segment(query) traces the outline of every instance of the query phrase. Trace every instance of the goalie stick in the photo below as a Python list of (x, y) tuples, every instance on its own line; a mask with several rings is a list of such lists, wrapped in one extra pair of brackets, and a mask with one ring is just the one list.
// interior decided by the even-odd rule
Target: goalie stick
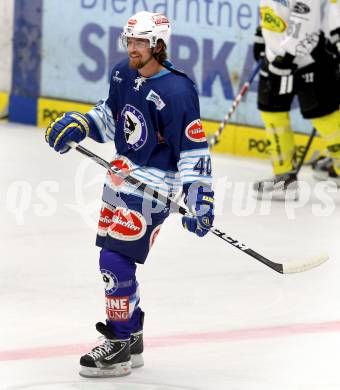
[[(328, 255), (324, 253), (314, 257), (289, 262), (285, 264), (273, 262), (255, 251), (239, 241), (235, 239), (218, 229), (212, 227), (209, 231), (224, 241), (238, 249), (277, 272), (282, 274), (286, 274), (302, 272), (309, 270), (320, 265), (328, 259)], [(108, 162), (92, 152), (74, 142), (69, 142), (68, 145), (76, 150), (80, 153), (88, 157), (98, 164), (107, 169), (111, 174), (119, 176), (128, 183), (136, 187), (138, 191), (149, 194), (159, 200), (165, 205), (169, 205), (171, 210), (180, 213), (181, 215), (192, 216), (190, 212), (176, 202), (151, 188), (147, 184), (140, 181), (130, 175), (114, 167)]]
[(260, 60), (252, 72), (249, 78), (243, 85), (239, 93), (233, 102), (232, 105), (227, 114), (222, 121), (213, 136), (208, 137), (208, 143), (210, 147), (212, 147), (219, 143), (221, 135), (225, 127), (228, 123), (232, 115), (235, 111), (241, 101), (242, 97), (245, 95), (253, 81), (256, 76), (260, 70), (264, 60)]

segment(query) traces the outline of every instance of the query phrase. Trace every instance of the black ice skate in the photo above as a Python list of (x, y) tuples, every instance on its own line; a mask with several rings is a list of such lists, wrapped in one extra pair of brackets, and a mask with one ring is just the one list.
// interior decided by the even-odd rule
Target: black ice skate
[(80, 375), (86, 377), (99, 377), (103, 378), (108, 377), (118, 377), (127, 375), (131, 373), (130, 346), (130, 340), (120, 340), (116, 339), (114, 334), (109, 330), (105, 324), (100, 322), (96, 324), (96, 328), (105, 338), (105, 342), (97, 347), (93, 348), (91, 352), (81, 357), (80, 362), (81, 368)]
[(327, 180), (331, 182), (334, 182), (339, 189), (340, 187), (340, 177), (335, 171), (333, 166), (331, 166), (328, 172), (328, 175)]
[(143, 332), (144, 316), (144, 312), (142, 312), (141, 315), (140, 320), (140, 324), (141, 328), (139, 331), (135, 332), (132, 333), (130, 339), (130, 349), (132, 368), (136, 368), (141, 367), (144, 365), (143, 355), (142, 354), (144, 349), (143, 340)]
[(282, 200), (297, 201), (299, 198), (299, 191), (297, 177), (294, 172), (289, 172), (284, 174), (280, 174), (266, 180), (260, 181), (254, 183), (253, 188), (255, 192), (258, 199), (265, 199)]
[(313, 166), (313, 178), (316, 180), (320, 181), (324, 181), (328, 180), (335, 183), (337, 187), (340, 187), (340, 177), (335, 171), (333, 166), (333, 162), (332, 158), (326, 157), (316, 162), (315, 166)]
[(312, 164), (313, 174), (313, 178), (316, 180), (321, 180), (319, 181), (327, 180), (328, 176), (328, 172), (331, 167), (333, 163), (332, 159), (329, 157), (321, 157), (313, 163)]

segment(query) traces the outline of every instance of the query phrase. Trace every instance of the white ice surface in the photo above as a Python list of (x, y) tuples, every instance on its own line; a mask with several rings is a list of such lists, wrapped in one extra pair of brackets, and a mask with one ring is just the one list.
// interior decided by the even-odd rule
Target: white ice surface
[[(340, 387), (340, 256), (339, 232), (340, 196), (338, 191), (327, 195), (327, 205), (320, 200), (309, 167), (304, 168), (300, 176), (314, 193), (297, 204), (247, 202), (245, 195), (251, 182), (271, 174), (269, 163), (231, 157), (213, 156), (213, 166), (216, 179), (216, 213), (215, 226), (276, 262), (312, 256), (326, 250), (331, 257), (328, 262), (309, 272), (291, 275), (281, 275), (210, 234), (202, 240), (182, 229), (179, 216), (172, 215), (164, 225), (145, 265), (137, 267), (142, 297), (141, 305), (146, 312), (145, 331), (145, 367), (134, 371), (130, 376), (118, 379), (87, 380), (78, 376), (79, 357), (96, 339), (95, 322), (104, 320), (103, 286), (98, 269), (98, 250), (94, 243), (104, 170), (74, 151), (61, 157), (46, 146), (41, 129), (0, 122), (0, 314), (0, 389), (55, 390), (83, 389), (114, 390), (225, 390), (334, 390)], [(99, 145), (90, 141), (83, 144), (109, 160), (113, 145)], [(321, 205), (328, 215), (319, 217)]]

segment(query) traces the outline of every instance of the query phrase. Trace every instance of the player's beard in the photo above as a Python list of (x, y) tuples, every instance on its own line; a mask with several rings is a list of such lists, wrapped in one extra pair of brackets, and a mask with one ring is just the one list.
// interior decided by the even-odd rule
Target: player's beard
[(147, 60), (143, 61), (142, 61), (140, 57), (134, 58), (129, 57), (129, 64), (130, 68), (135, 69), (137, 70), (142, 68), (150, 62), (153, 58), (152, 54), (150, 54), (150, 56)]

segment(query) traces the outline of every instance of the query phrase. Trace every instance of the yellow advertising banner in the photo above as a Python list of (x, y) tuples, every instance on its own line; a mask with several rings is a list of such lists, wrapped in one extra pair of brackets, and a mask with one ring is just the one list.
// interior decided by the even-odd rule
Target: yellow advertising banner
[(93, 106), (92, 104), (87, 104), (69, 101), (58, 100), (43, 98), (39, 98), (38, 101), (37, 122), (37, 126), (42, 128), (46, 128), (49, 124), (59, 116), (68, 111), (75, 111), (79, 112), (84, 113), (88, 112)]

